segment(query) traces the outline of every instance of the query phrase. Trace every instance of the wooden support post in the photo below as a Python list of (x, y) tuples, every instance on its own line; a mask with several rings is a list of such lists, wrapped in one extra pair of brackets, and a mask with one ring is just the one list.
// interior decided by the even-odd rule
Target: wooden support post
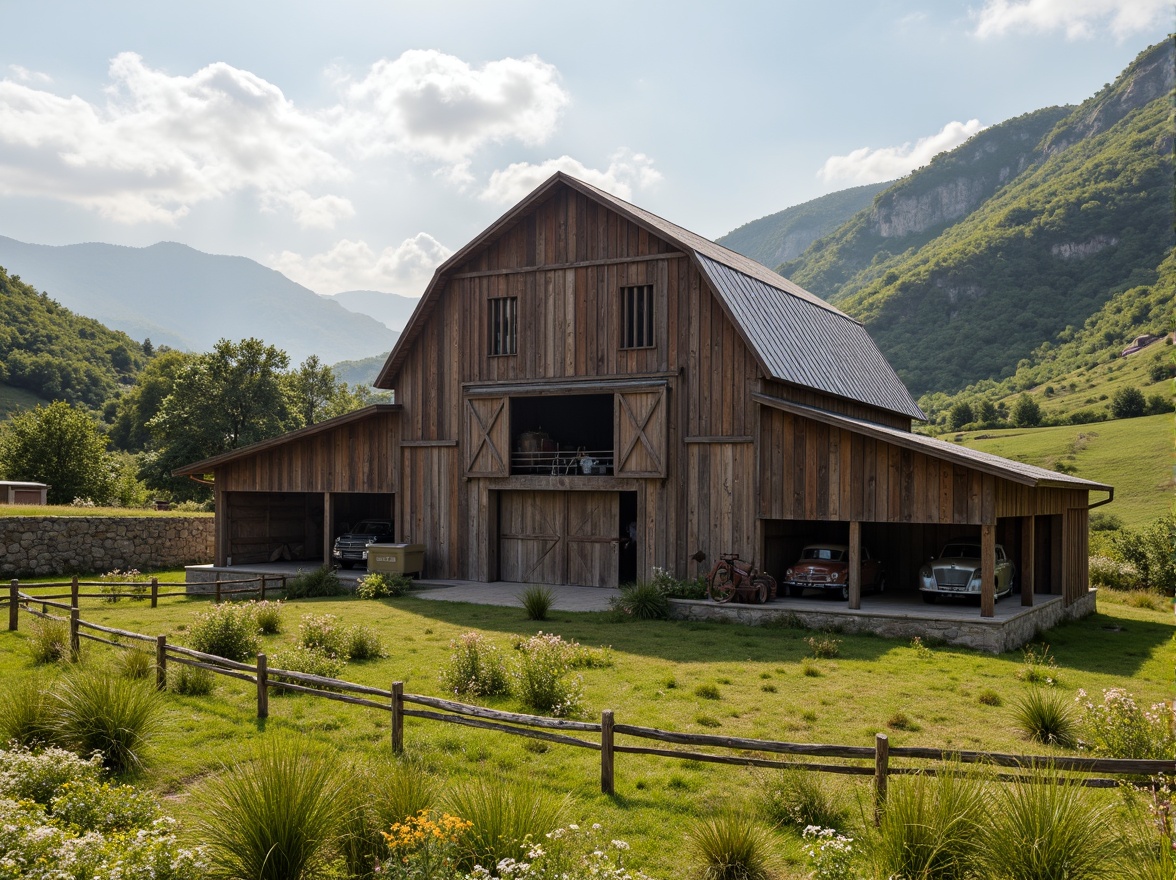
[(166, 635), (159, 635), (156, 639), (156, 659), (155, 663), (156, 671), (156, 685), (157, 689), (162, 691), (166, 688), (167, 678), (166, 655)]
[(981, 524), (981, 617), (992, 618), (995, 614), (995, 524)]
[(264, 653), (258, 653), (257, 658), (257, 718), (262, 719), (268, 718), (268, 681), (267, 658)]
[(74, 575), (71, 579), (71, 608), (79, 608), (79, 579), (77, 575)]
[(876, 826), (880, 825), (887, 798), (889, 745), (887, 735), (879, 733), (876, 737), (875, 748), (875, 800), (874, 821)]
[(860, 609), (861, 605), (861, 522), (854, 520), (849, 523), (848, 568), (848, 608), (853, 609)]
[(404, 686), (403, 682), (397, 681), (392, 684), (391, 712), (392, 716), (391, 733), (391, 741), (393, 753), (398, 755), (403, 752), (403, 702)]
[(80, 657), (80, 644), (79, 629), (80, 613), (78, 608), (72, 608), (70, 614), (70, 644), (71, 662), (77, 662)]
[(266, 601), (266, 590), (267, 576), (263, 574), (261, 577), (260, 588), (260, 601)]
[(13, 578), (10, 583), (9, 604), (9, 623), (8, 627), (9, 631), (17, 631), (19, 624), (19, 581)]
[(157, 608), (158, 604), (159, 583), (157, 577), (152, 577), (150, 584), (151, 608)]
[(214, 593), (214, 601), (218, 606), (221, 602), (221, 577), (219, 573), (215, 574)]
[(610, 795), (615, 794), (614, 777), (614, 712), (610, 710), (603, 710), (601, 717), (601, 789), (603, 794)]
[(1035, 589), (1035, 571), (1036, 567), (1035, 554), (1036, 537), (1035, 532), (1035, 517), (1031, 515), (1022, 517), (1020, 567), (1018, 574), (1021, 584), (1021, 606), (1033, 606)]

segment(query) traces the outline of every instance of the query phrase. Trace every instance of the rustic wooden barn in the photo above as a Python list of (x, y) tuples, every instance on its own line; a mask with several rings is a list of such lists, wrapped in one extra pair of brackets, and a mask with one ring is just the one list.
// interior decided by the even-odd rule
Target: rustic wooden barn
[[(1086, 590), (1088, 493), (1109, 487), (990, 456), (910, 433), (923, 414), (860, 324), (767, 268), (574, 178), (557, 173), (439, 268), (376, 382), (395, 391), (396, 407), (338, 420), (186, 468), (186, 473), (214, 473), (226, 525), (218, 528), (218, 558), (238, 557), (248, 534), (263, 552), (275, 542), (261, 522), (277, 508), (292, 524), (297, 499), (266, 500), (272, 493), (301, 494), (307, 510), (317, 505), (327, 541), (331, 503), (311, 496), (370, 492), (391, 498), (398, 540), (425, 544), (428, 575), (442, 578), (607, 585), (650, 576), (655, 566), (686, 577), (724, 552), (736, 552), (779, 575), (806, 542), (837, 539), (857, 554), (863, 542), (889, 566), (891, 587), (913, 590), (917, 567), (948, 538), (980, 537), (989, 575), (997, 542), (1021, 564), (1023, 600), (1031, 603), (1034, 589), (1064, 593), (1068, 602)], [(356, 456), (345, 433), (358, 431), (364, 452)], [(860, 603), (860, 585), (851, 582), (850, 606)], [(250, 526), (233, 532), (246, 504)], [(990, 588), (981, 613), (992, 613)]]

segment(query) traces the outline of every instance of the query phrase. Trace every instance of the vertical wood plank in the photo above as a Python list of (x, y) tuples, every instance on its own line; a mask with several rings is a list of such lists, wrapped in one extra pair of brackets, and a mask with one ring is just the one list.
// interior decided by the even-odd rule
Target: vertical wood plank
[(981, 617), (993, 617), (995, 608), (995, 525), (990, 523), (981, 524)]

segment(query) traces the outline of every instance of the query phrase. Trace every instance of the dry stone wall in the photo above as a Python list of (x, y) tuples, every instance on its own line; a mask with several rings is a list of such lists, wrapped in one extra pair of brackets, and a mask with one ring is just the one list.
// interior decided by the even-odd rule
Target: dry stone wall
[(0, 517), (0, 574), (6, 577), (63, 575), (77, 573), (100, 573), (134, 568), (143, 571), (209, 561), (214, 556), (214, 518), (208, 517), (174, 516), (160, 517)]

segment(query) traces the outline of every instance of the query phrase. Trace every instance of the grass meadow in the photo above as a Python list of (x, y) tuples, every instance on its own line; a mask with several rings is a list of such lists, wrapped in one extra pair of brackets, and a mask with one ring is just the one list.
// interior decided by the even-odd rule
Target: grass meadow
[[(377, 631), (389, 656), (346, 666), (341, 678), (384, 688), (399, 679), (410, 693), (445, 696), (438, 678), (454, 639), (473, 630), (510, 652), (512, 635), (530, 636), (541, 630), (592, 648), (609, 647), (613, 665), (583, 670), (585, 718), (598, 720), (601, 709), (612, 709), (618, 722), (674, 730), (803, 742), (871, 746), (877, 732), (886, 732), (893, 746), (922, 746), (1035, 754), (1062, 754), (1061, 750), (1027, 741), (1015, 725), (1015, 704), (1029, 689), (1023, 652), (992, 656), (964, 649), (837, 633), (836, 657), (814, 659), (809, 630), (714, 623), (620, 620), (610, 614), (555, 612), (542, 624), (527, 619), (522, 609), (425, 600), (411, 595), (368, 602), (351, 597), (288, 602), (283, 611), (283, 632), (262, 637), (267, 655), (295, 643), (302, 615), (328, 613)], [(631, 843), (631, 864), (658, 879), (687, 876), (685, 837), (695, 821), (723, 808), (753, 802), (766, 772), (648, 756), (616, 755), (616, 796), (600, 794), (598, 753), (408, 717), (405, 729), (405, 751), (447, 786), (474, 778), (526, 779), (571, 798), (571, 821), (602, 823), (608, 836)], [(271, 694), (268, 721), (255, 718), (255, 691), (246, 683), (218, 677), (215, 691), (199, 698), (167, 693), (164, 725), (147, 751), (145, 767), (136, 781), (160, 793), (168, 810), (190, 829), (198, 819), (215, 820), (190, 793), (198, 782), (268, 738), (289, 734), (322, 742), (360, 764), (390, 761), (389, 713), (298, 695)], [(1139, 607), (1103, 594), (1097, 614), (1042, 635), (1036, 659), (1052, 658), (1055, 688), (1073, 700), (1080, 688), (1097, 697), (1104, 688), (1124, 687), (1148, 704), (1170, 698), (1174, 651), (1171, 607)], [(153, 611), (146, 602), (83, 600), (82, 619), (185, 643), (185, 633), (208, 598), (167, 598)], [(33, 664), (28, 642), (32, 616), (21, 615), (21, 633), (0, 633), (0, 688), (15, 687), (33, 677), (53, 678), (62, 668)], [(772, 834), (784, 878), (808, 877), (799, 836), (790, 830)], [(869, 808), (869, 788), (846, 777), (822, 776), (820, 781), (842, 789), (855, 824)], [(107, 664), (118, 649), (83, 641), (83, 664)], [(484, 698), (478, 703), (520, 712), (513, 698)]]

